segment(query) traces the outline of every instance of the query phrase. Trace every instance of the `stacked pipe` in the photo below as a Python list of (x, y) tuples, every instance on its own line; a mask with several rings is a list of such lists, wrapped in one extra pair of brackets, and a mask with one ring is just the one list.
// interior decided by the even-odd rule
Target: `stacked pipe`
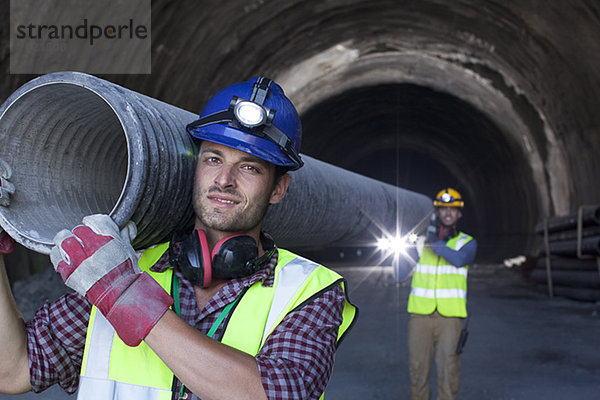
[(581, 206), (578, 211), (567, 216), (550, 218), (541, 222), (536, 225), (536, 233), (543, 237), (543, 242), (538, 249), (538, 258), (536, 266), (531, 274), (531, 278), (534, 282), (546, 284), (550, 296), (556, 295), (586, 301), (600, 301), (600, 205)]

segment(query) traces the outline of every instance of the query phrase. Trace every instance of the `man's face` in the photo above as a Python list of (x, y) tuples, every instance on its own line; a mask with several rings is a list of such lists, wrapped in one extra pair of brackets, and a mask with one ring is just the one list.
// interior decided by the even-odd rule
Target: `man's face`
[(221, 232), (228, 234), (242, 233), (247, 234), (257, 234), (260, 229), (261, 223), (269, 204), (275, 204), (282, 200), (289, 184), (289, 175), (284, 175), (274, 186), (275, 172), (274, 165), (249, 154), (226, 146), (204, 141), (201, 145), (197, 164), (194, 191), (194, 208), (196, 215), (196, 228)]
[(444, 226), (451, 227), (455, 225), (457, 221), (461, 218), (462, 214), (459, 207), (437, 207), (436, 212), (438, 219)]

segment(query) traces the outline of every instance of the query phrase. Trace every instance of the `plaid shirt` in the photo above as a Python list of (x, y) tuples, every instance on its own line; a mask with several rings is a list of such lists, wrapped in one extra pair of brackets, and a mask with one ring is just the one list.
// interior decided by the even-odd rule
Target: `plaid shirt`
[[(328, 383), (333, 366), (338, 327), (341, 322), (345, 296), (341, 286), (337, 286), (322, 294), (301, 309), (287, 315), (267, 339), (256, 357), (263, 385), (269, 399), (318, 399)], [(35, 392), (40, 392), (57, 382), (67, 393), (74, 393), (77, 388), (91, 306), (85, 298), (74, 292), (63, 296), (53, 303), (46, 302), (27, 325), (31, 385)], [(193, 286), (179, 271), (175, 270), (180, 279), (180, 295), (181, 317), (201, 332), (207, 333), (224, 307), (234, 300), (243, 289), (260, 280), (264, 286), (272, 286), (274, 278), (273, 269), (277, 262), (278, 253), (276, 251), (268, 264), (252, 276), (228, 281), (200, 312), (197, 306)], [(169, 268), (168, 251), (151, 269), (162, 272)], [(189, 400), (199, 398), (186, 389)], [(214, 337), (220, 337), (220, 326)], [(176, 393), (181, 389), (178, 382)]]

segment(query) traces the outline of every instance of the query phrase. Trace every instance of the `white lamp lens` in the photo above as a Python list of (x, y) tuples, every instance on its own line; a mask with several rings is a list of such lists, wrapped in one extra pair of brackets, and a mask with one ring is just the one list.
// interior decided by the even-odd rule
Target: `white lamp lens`
[(254, 103), (245, 101), (246, 102), (241, 102), (235, 106), (234, 112), (239, 122), (244, 125), (248, 127), (254, 127), (259, 125), (263, 123), (266, 118), (265, 111), (261, 106)]

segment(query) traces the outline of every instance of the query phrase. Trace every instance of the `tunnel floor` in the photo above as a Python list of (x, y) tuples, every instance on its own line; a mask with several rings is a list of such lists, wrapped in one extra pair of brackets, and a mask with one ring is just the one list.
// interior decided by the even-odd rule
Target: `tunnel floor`
[[(506, 399), (519, 400), (542, 399), (555, 400), (596, 398), (600, 390), (600, 367), (597, 350), (600, 346), (600, 304), (579, 302), (558, 297), (550, 298), (524, 281), (519, 273), (498, 265), (474, 265), (469, 272), (468, 308), (470, 313), (469, 336), (461, 361), (461, 386), (458, 399)], [(334, 373), (326, 393), (329, 399), (407, 399), (411, 396), (408, 369), (407, 329), (408, 319), (406, 307), (410, 286), (408, 281), (399, 287), (391, 283), (391, 267), (338, 267), (338, 271), (348, 279), (351, 301), (360, 307), (360, 315), (357, 324), (338, 351)]]
[[(600, 346), (600, 303), (579, 302), (558, 297), (551, 298), (524, 281), (519, 273), (498, 265), (473, 265), (469, 275), (469, 295), (468, 306), (471, 317), (469, 324), (470, 335), (462, 357), (462, 372), (459, 399), (476, 400), (486, 399), (503, 400), (520, 400), (541, 399), (552, 400), (596, 398), (600, 390), (600, 365), (597, 360)], [(408, 281), (399, 285), (393, 284), (391, 267), (358, 267), (332, 266), (348, 280), (351, 301), (360, 307), (359, 320), (338, 350), (334, 372), (326, 393), (327, 400), (400, 399), (409, 398), (409, 382), (407, 362), (407, 322), (406, 303), (409, 291)], [(64, 291), (55, 273), (49, 270), (41, 280), (39, 275), (15, 286), (15, 296), (27, 319), (36, 305), (32, 299), (36, 285), (43, 284), (46, 290), (42, 295), (51, 298)], [(42, 394), (29, 393), (16, 396), (0, 395), (0, 400), (54, 400), (75, 399), (77, 396), (68, 396), (56, 385)]]

